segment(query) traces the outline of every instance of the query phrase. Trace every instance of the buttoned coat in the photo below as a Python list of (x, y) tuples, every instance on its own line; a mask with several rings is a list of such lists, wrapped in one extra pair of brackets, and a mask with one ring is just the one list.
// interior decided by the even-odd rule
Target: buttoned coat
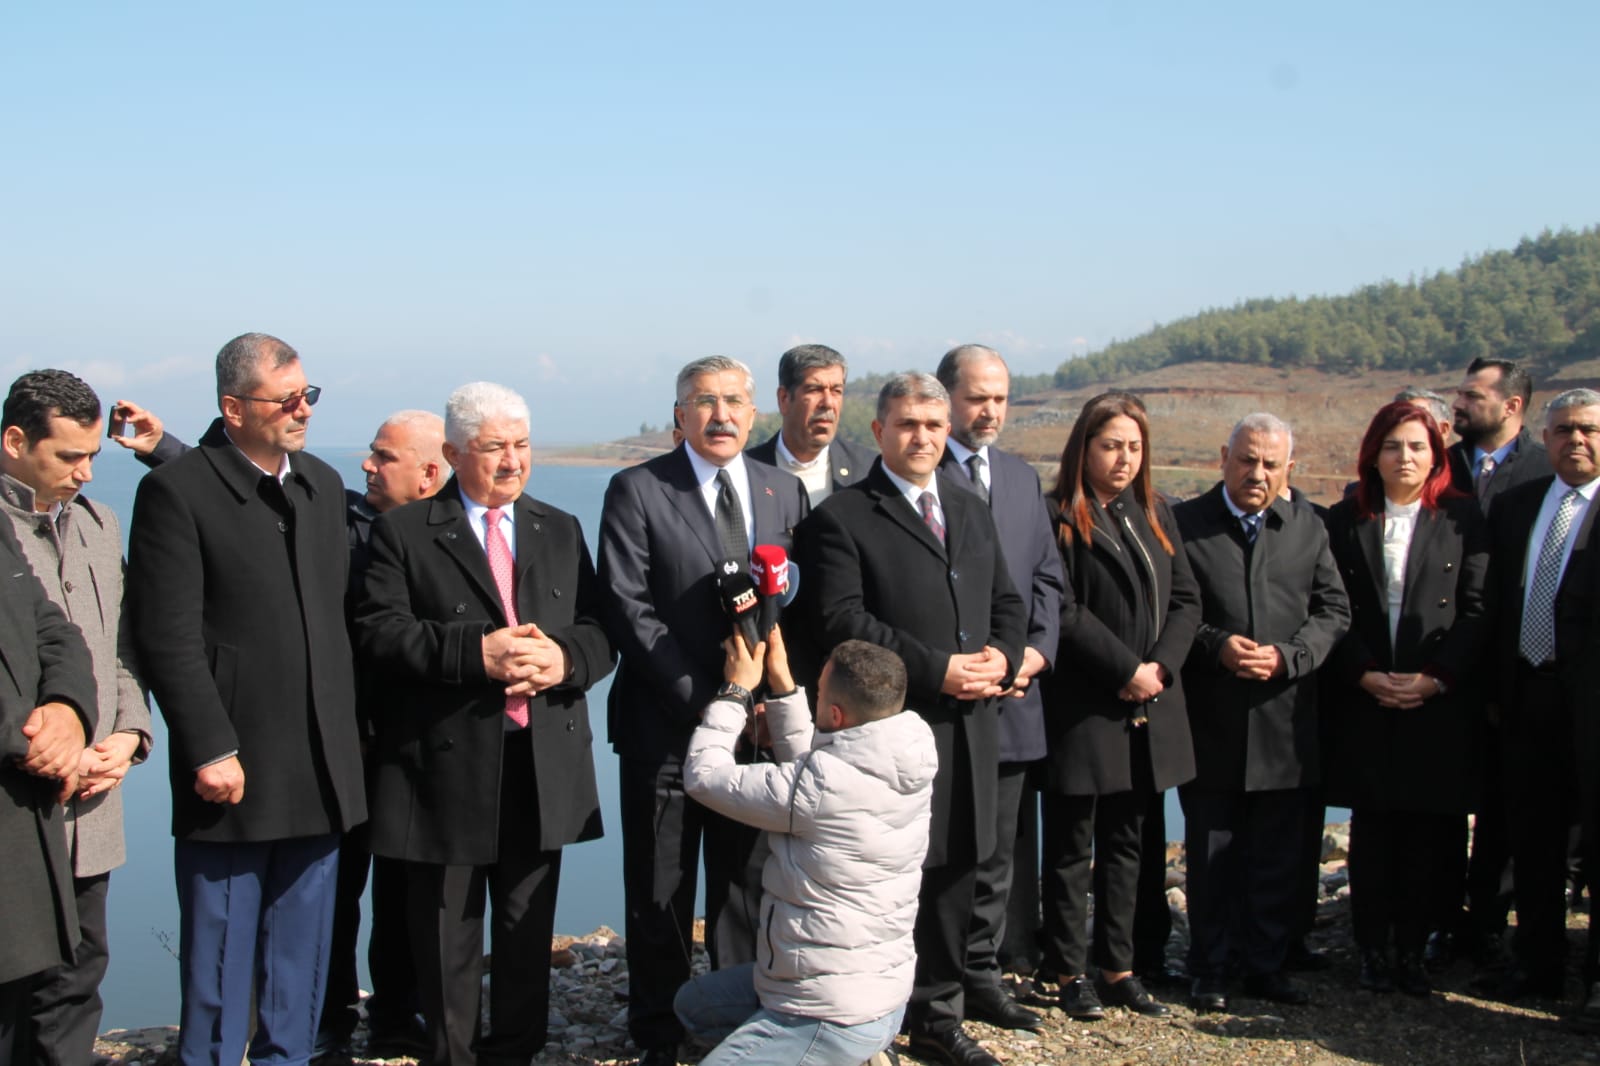
[[(1061, 609), (1061, 640), (1056, 674), (1046, 680), (1046, 720), (1050, 733), (1048, 789), (1064, 795), (1102, 795), (1134, 788), (1130, 735), (1134, 714), (1145, 715), (1154, 786), (1158, 791), (1187, 782), (1195, 776), (1195, 760), (1181, 672), (1201, 618), (1200, 594), (1169, 505), (1163, 499), (1156, 502), (1156, 516), (1175, 551), (1171, 554), (1161, 547), (1131, 487), (1103, 506), (1091, 505), (1094, 527), (1091, 538), (1061, 539), (1059, 519), (1055, 528), (1068, 582)], [(1158, 697), (1140, 704), (1125, 703), (1117, 694), (1146, 661), (1161, 664), (1172, 679)]]
[[(903, 659), (908, 674), (907, 706), (922, 716), (934, 732), (940, 767), (934, 790), (928, 866), (945, 865), (953, 853), (985, 858), (994, 851), (999, 753), (998, 716), (994, 700), (958, 700), (940, 692), (951, 655), (996, 647), (1008, 660), (1007, 683), (1020, 662), (1027, 629), (1027, 608), (1010, 580), (992, 517), (976, 496), (936, 472), (947, 534), (942, 545), (884, 471), (879, 458), (865, 480), (829, 496), (798, 530), (796, 549), (802, 575), (797, 614), (818, 641), (818, 663), (845, 639), (860, 639), (888, 648)], [(955, 782), (967, 780), (970, 794), (956, 798)], [(968, 767), (957, 770), (957, 751), (964, 751)]]
[[(684, 444), (670, 452), (614, 475), (607, 489), (603, 512), (598, 565), (606, 629), (622, 658), (608, 698), (608, 738), (619, 756), (638, 759), (682, 758), (705, 705), (710, 702), (723, 679), (723, 641), (731, 632), (715, 583), (723, 552), (712, 515), (702, 495)], [(794, 529), (809, 511), (808, 495), (798, 478), (745, 456), (756, 544), (792, 549)]]
[[(51, 599), (81, 631), (89, 649), (97, 692), (97, 727), (88, 742), (96, 743), (117, 732), (135, 733), (140, 740), (133, 762), (143, 762), (152, 746), (151, 718), (145, 692), (137, 676), (130, 624), (124, 625), (122, 537), (116, 515), (108, 506), (78, 495), (63, 506), (60, 519), (35, 511), (34, 490), (13, 478), (0, 474), (0, 509), (10, 520), (24, 554)], [(123, 827), (123, 789), (117, 787), (84, 800), (74, 796), (65, 804), (65, 821), (75, 877), (94, 877), (122, 865), (126, 857)]]
[[(1275, 498), (1267, 509), (1256, 543), (1251, 546), (1225, 500), (1221, 482), (1207, 493), (1177, 505), (1173, 511), (1201, 596), (1201, 621), (1182, 675), (1197, 764), (1194, 786), (1215, 791), (1248, 791), (1297, 788), (1320, 782), (1316, 673), (1349, 625), (1349, 606), (1321, 521), (1311, 508)], [(1220, 653), (1226, 639), (1235, 633), (1278, 648), (1283, 659), (1284, 674), (1265, 681), (1239, 679), (1221, 665)]]
[[(836, 436), (830, 444), (828, 457), (831, 474), (832, 487), (834, 491), (863, 480), (866, 476), (876, 455), (871, 450)], [(765, 441), (747, 449), (745, 455), (767, 465), (780, 469), (777, 454), (777, 442), (782, 430)]]
[(0, 857), (0, 899), (3, 903), (4, 930), (0, 937), (0, 984), (20, 979), (72, 960), (79, 933), (63, 812), (56, 800), (59, 783), (30, 775), (15, 762), (26, 755), (28, 743), (21, 729), (34, 708), (48, 702), (63, 702), (78, 710), (87, 736), (96, 730), (97, 704), (93, 672), (82, 634), (49, 599), (24, 558), (8, 523), (0, 523)]
[[(1481, 502), (1481, 509), (1485, 515), (1490, 514), (1496, 500), (1511, 489), (1532, 480), (1553, 476), (1547, 451), (1541, 440), (1525, 426), (1519, 432), (1515, 446), (1491, 477)], [(1475, 497), (1475, 486), (1472, 474), (1472, 458), (1475, 446), (1459, 439), (1447, 449), (1453, 488)]]
[[(1489, 562), (1487, 531), (1474, 499), (1459, 496), (1419, 511), (1407, 553), (1401, 609), (1395, 639), (1391, 642), (1381, 514), (1361, 518), (1353, 498), (1332, 506), (1327, 521), (1331, 549), (1350, 599), (1352, 622), (1325, 669), (1323, 719), (1328, 803), (1368, 810), (1465, 814), (1475, 804), (1483, 717), (1481, 659), (1488, 636), (1487, 585)], [(1444, 682), (1448, 691), (1410, 710), (1384, 708), (1358, 684), (1366, 671), (1430, 674)]]
[[(198, 842), (253, 842), (341, 832), (367, 818), (354, 697), (353, 662), (344, 609), (349, 561), (343, 486), (336, 471), (307, 452), (294, 453), (283, 484), (259, 470), (229, 441), (218, 418), (195, 448), (145, 474), (137, 490), (130, 536), (127, 592), (140, 668), (169, 728), (173, 835)], [(206, 802), (193, 791), (196, 768), (236, 750), (246, 778), (243, 801), (236, 805)]]
[[(1047, 746), (1041, 683), (1056, 663), (1064, 579), (1060, 555), (1053, 543), (1051, 525), (1037, 472), (1025, 460), (992, 446), (988, 449), (991, 480), (989, 509), (998, 534), (1012, 584), (1024, 598), (1028, 613), (1026, 646), (1039, 653), (1048, 665), (1021, 697), (999, 701), (999, 756), (1002, 762), (1027, 762), (1045, 757)], [(947, 449), (940, 466), (948, 481), (976, 494), (970, 475)]]
[(531, 744), (539, 807), (537, 823), (528, 826), (544, 851), (602, 835), (585, 691), (613, 668), (612, 648), (601, 626), (594, 569), (577, 518), (525, 493), (514, 502), (515, 583), (518, 623), (532, 622), (566, 649), (572, 672), (567, 680), (530, 698), (528, 729), (506, 733), (504, 683), (486, 676), (482, 654), (483, 636), (508, 624), (484, 549), (471, 526), (455, 478), (435, 496), (386, 512), (371, 526), (370, 555), (354, 626), (363, 669), (382, 678), (388, 696), (381, 703), (372, 831), (372, 852), (396, 859), (448, 865), (488, 865), (497, 860), (500, 821), (519, 812), (500, 811), (502, 753), (506, 744)]

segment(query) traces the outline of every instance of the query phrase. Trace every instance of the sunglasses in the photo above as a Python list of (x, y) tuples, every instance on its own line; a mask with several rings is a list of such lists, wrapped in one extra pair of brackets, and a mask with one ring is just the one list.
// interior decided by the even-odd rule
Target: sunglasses
[(303, 400), (308, 406), (315, 406), (319, 400), (322, 389), (316, 386), (308, 386), (304, 390), (282, 398), (273, 398), (239, 395), (234, 395), (233, 398), (279, 405), (284, 412), (291, 413), (298, 409)]

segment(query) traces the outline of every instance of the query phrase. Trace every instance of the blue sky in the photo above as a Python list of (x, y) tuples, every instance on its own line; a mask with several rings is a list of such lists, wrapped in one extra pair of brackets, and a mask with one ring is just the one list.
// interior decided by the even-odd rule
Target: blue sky
[(537, 444), (602, 439), (666, 420), (676, 368), (715, 351), (752, 362), (762, 408), (770, 408), (776, 357), (794, 342), (821, 341), (842, 349), (858, 372), (930, 366), (950, 344), (974, 339), (999, 346), (1019, 373), (1052, 370), (1062, 359), (1200, 309), (1257, 296), (1340, 292), (1377, 279), (1430, 272), (1544, 229), (1600, 223), (1593, 42), (1600, 37), (1600, 3), (1387, 3), (730, 4), (9, 4), (0, 10), (0, 377), (41, 365), (74, 368), (103, 393), (144, 401), (192, 437), (214, 413), (211, 361), (223, 340), (256, 328), (295, 344), (325, 397), (312, 424), (313, 445), (361, 444), (388, 411), (439, 406), (452, 386), (478, 377), (505, 382), (529, 396)]

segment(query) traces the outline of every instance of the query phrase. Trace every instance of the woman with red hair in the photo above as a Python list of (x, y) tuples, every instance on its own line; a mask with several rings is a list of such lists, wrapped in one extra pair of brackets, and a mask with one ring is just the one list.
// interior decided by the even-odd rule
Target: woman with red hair
[(1349, 866), (1354, 934), (1361, 956), (1359, 985), (1368, 990), (1426, 995), (1431, 991), (1420, 960), (1428, 930), (1459, 886), (1450, 884), (1450, 853), (1462, 816), (1472, 807), (1482, 704), (1475, 696), (1474, 666), (1488, 634), (1484, 595), (1488, 557), (1485, 531), (1475, 501), (1451, 488), (1447, 455), (1437, 426), (1425, 411), (1402, 400), (1377, 411), (1360, 446), (1356, 492), (1329, 510), (1330, 545), (1351, 601), (1352, 625), (1327, 666), (1325, 763), (1328, 802), (1352, 808)]
[[(1153, 491), (1149, 464), (1150, 434), (1145, 407), (1129, 393), (1107, 393), (1088, 401), (1068, 438), (1054, 490), (1047, 497), (1068, 582), (1063, 594), (1059, 654), (1043, 689), (1048, 741), (1043, 806), (1045, 968), (1059, 976), (1061, 1010), (1075, 1019), (1102, 1017), (1104, 1002), (1155, 1017), (1169, 1013), (1133, 975), (1133, 925), (1141, 852), (1141, 828), (1147, 812), (1160, 809), (1162, 791), (1194, 777), (1194, 756), (1179, 674), (1199, 623), (1200, 596), (1169, 505)], [(1098, 982), (1088, 978), (1087, 898), (1092, 883), (1095, 906), (1093, 956)]]

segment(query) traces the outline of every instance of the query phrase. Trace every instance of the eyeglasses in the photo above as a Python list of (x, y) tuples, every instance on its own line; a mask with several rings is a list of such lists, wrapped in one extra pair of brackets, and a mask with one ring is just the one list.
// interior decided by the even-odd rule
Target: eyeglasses
[(719, 401), (736, 414), (750, 404), (747, 399), (737, 394), (731, 394), (720, 396), (712, 394), (699, 394), (688, 399), (687, 404), (704, 411), (710, 411), (715, 409)]
[(279, 405), (285, 413), (291, 413), (298, 409), (303, 400), (308, 406), (315, 406), (319, 400), (322, 389), (316, 386), (308, 386), (304, 390), (282, 398), (273, 398), (250, 396), (233, 394), (233, 398)]

